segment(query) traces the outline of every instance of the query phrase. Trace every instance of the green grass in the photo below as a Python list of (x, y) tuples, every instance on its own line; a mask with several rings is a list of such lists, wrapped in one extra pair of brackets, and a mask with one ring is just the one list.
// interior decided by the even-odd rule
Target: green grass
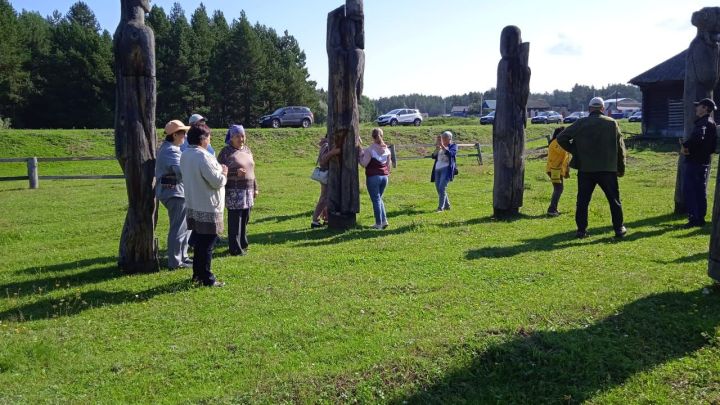
[[(391, 226), (385, 231), (371, 230), (372, 211), (363, 187), (360, 227), (344, 233), (308, 229), (319, 186), (308, 179), (315, 159), (315, 144), (323, 128), (306, 130), (249, 130), (249, 141), (256, 155), (260, 194), (249, 225), (250, 251), (247, 257), (228, 257), (226, 245), (218, 247), (212, 269), (229, 285), (222, 289), (193, 288), (188, 270), (123, 277), (115, 266), (117, 245), (127, 203), (123, 181), (42, 181), (39, 190), (27, 190), (27, 181), (0, 183), (0, 403), (215, 403), (460, 402), (503, 403), (710, 403), (720, 400), (720, 300), (717, 294), (703, 295), (709, 230), (681, 230), (682, 218), (672, 216), (675, 154), (653, 148), (633, 149), (621, 190), (629, 233), (626, 241), (613, 240), (607, 204), (598, 190), (590, 208), (590, 239), (575, 240), (573, 215), (576, 179), (570, 178), (559, 207), (565, 214), (552, 220), (544, 217), (552, 188), (545, 175), (542, 152), (531, 153), (527, 162), (525, 202), (520, 219), (506, 222), (492, 220), (492, 161), (479, 167), (473, 158), (460, 158), (460, 175), (449, 187), (453, 211), (435, 214), (436, 194), (429, 180), (431, 160), (402, 161), (392, 175), (386, 198)], [(109, 131), (0, 131), (2, 157), (87, 155), (109, 156), (114, 152)], [(119, 173), (115, 162), (40, 163), (41, 174)], [(440, 126), (385, 128), (389, 141), (401, 144), (432, 142), (434, 135), (447, 128)], [(460, 141), (490, 142), (492, 128), (470, 125), (453, 127)], [(23, 175), (24, 165), (0, 164), (0, 176)], [(161, 248), (167, 231), (167, 214), (161, 207), (158, 228)], [(554, 126), (529, 126), (528, 139), (549, 133)], [(625, 132), (639, 131), (639, 127), (623, 123)], [(85, 153), (75, 152), (73, 144), (85, 145)], [(370, 126), (363, 126), (363, 139), (369, 139)]]

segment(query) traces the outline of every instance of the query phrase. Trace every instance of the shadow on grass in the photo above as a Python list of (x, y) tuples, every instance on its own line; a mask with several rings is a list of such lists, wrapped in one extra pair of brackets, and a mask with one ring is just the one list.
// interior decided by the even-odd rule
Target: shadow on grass
[(307, 212), (302, 212), (294, 214), (274, 216), (268, 217), (263, 217), (256, 220), (252, 220), (252, 223), (281, 222), (288, 221), (300, 218), (311, 218), (312, 214), (312, 211), (305, 211)]
[(617, 314), (588, 327), (559, 332), (521, 330), (508, 332), (512, 337), (509, 341), (491, 347), (473, 359), (468, 366), (448, 374), (436, 382), (407, 397), (396, 399), (395, 404), (408, 403), (580, 403), (623, 383), (635, 374), (688, 355), (706, 346), (711, 346), (716, 327), (720, 324), (720, 301), (716, 294), (705, 296), (698, 290), (690, 292), (670, 292), (648, 296), (624, 306)]
[[(255, 234), (250, 233), (249, 237), (251, 244), (273, 245), (290, 243), (295, 242), (304, 242), (300, 246), (308, 247), (345, 242), (360, 239), (370, 239), (378, 237), (392, 235), (407, 232), (415, 228), (415, 224), (394, 228), (391, 225), (388, 229), (382, 230), (377, 230), (367, 227), (358, 226), (347, 231), (335, 230), (327, 228), (311, 229), (309, 226), (303, 229), (278, 231)], [(411, 208), (399, 210), (388, 213), (388, 218), (395, 218), (403, 216), (412, 216), (420, 214), (427, 214), (427, 211), (422, 211)], [(296, 216), (300, 214), (295, 214), (291, 216)]]
[(700, 261), (707, 261), (709, 256), (708, 252), (702, 252), (683, 257), (678, 258), (674, 260), (668, 261), (657, 260), (656, 262), (660, 264), (685, 264), (692, 263)]
[[(512, 246), (488, 247), (468, 251), (465, 259), (472, 260), (483, 258), (510, 257), (529, 252), (552, 251), (572, 247), (613, 242), (626, 243), (641, 239), (658, 236), (671, 231), (678, 230), (677, 226), (666, 223), (678, 219), (674, 214), (666, 214), (658, 216), (627, 223), (629, 230), (627, 236), (621, 240), (613, 237), (613, 229), (609, 226), (589, 229), (589, 234), (608, 234), (608, 237), (597, 239), (576, 239), (574, 231), (561, 233), (540, 238), (532, 238), (519, 240), (523, 244)], [(650, 226), (657, 228), (649, 231), (635, 231), (634, 228), (640, 228)]]
[(15, 298), (31, 294), (44, 294), (53, 290), (82, 286), (90, 284), (94, 284), (124, 276), (124, 275), (114, 263), (113, 265), (95, 268), (83, 272), (70, 274), (61, 276), (54, 276), (17, 282), (12, 282), (0, 285), (0, 298)]
[(49, 298), (25, 305), (0, 312), (0, 320), (6, 320), (16, 322), (27, 322), (36, 320), (72, 316), (90, 309), (114, 305), (125, 304), (147, 301), (159, 295), (173, 293), (190, 289), (194, 287), (191, 281), (187, 280), (163, 285), (139, 292), (125, 291), (113, 292), (97, 290), (67, 295), (60, 298)]
[(22, 270), (19, 270), (15, 273), (20, 273), (39, 274), (55, 272), (62, 272), (70, 270), (75, 270), (96, 265), (105, 265), (111, 263), (117, 263), (118, 258), (115, 256), (107, 257), (87, 259), (80, 260), (73, 262), (30, 267)]

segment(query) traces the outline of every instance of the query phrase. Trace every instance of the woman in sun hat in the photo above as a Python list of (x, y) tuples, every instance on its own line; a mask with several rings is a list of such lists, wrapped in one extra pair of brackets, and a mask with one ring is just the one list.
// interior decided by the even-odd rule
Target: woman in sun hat
[(164, 132), (166, 136), (158, 151), (155, 168), (156, 186), (156, 196), (167, 210), (169, 219), (169, 228), (167, 240), (168, 268), (173, 269), (190, 267), (192, 263), (188, 256), (188, 241), (190, 233), (187, 228), (186, 217), (185, 197), (180, 166), (181, 151), (179, 146), (186, 140), (186, 133), (190, 127), (184, 125), (180, 120), (172, 120), (166, 124)]

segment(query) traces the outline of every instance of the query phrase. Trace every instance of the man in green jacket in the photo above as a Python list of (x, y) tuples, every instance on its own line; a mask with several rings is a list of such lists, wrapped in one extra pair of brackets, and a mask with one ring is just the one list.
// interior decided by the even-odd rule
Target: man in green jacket
[(617, 122), (613, 119), (604, 115), (604, 99), (595, 96), (589, 103), (589, 116), (578, 120), (559, 135), (557, 139), (560, 146), (572, 154), (571, 167), (578, 170), (578, 189), (576, 209), (577, 238), (584, 238), (588, 236), (587, 230), (588, 222), (588, 207), (594, 190), (597, 184), (602, 189), (609, 203), (616, 238), (623, 238), (627, 232), (623, 222), (623, 212), (619, 192), (618, 177), (624, 176), (625, 168), (626, 152), (622, 135)]

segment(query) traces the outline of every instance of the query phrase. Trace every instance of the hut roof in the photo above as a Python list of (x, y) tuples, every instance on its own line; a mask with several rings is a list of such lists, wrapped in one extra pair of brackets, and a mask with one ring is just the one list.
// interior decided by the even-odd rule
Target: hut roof
[(649, 70), (630, 80), (630, 83), (639, 86), (643, 86), (666, 81), (684, 81), (685, 73), (685, 62), (687, 51), (687, 49), (654, 67)]
[(526, 108), (531, 109), (547, 109), (551, 108), (550, 104), (545, 100), (543, 99), (540, 99), (536, 100), (528, 100), (526, 106)]

